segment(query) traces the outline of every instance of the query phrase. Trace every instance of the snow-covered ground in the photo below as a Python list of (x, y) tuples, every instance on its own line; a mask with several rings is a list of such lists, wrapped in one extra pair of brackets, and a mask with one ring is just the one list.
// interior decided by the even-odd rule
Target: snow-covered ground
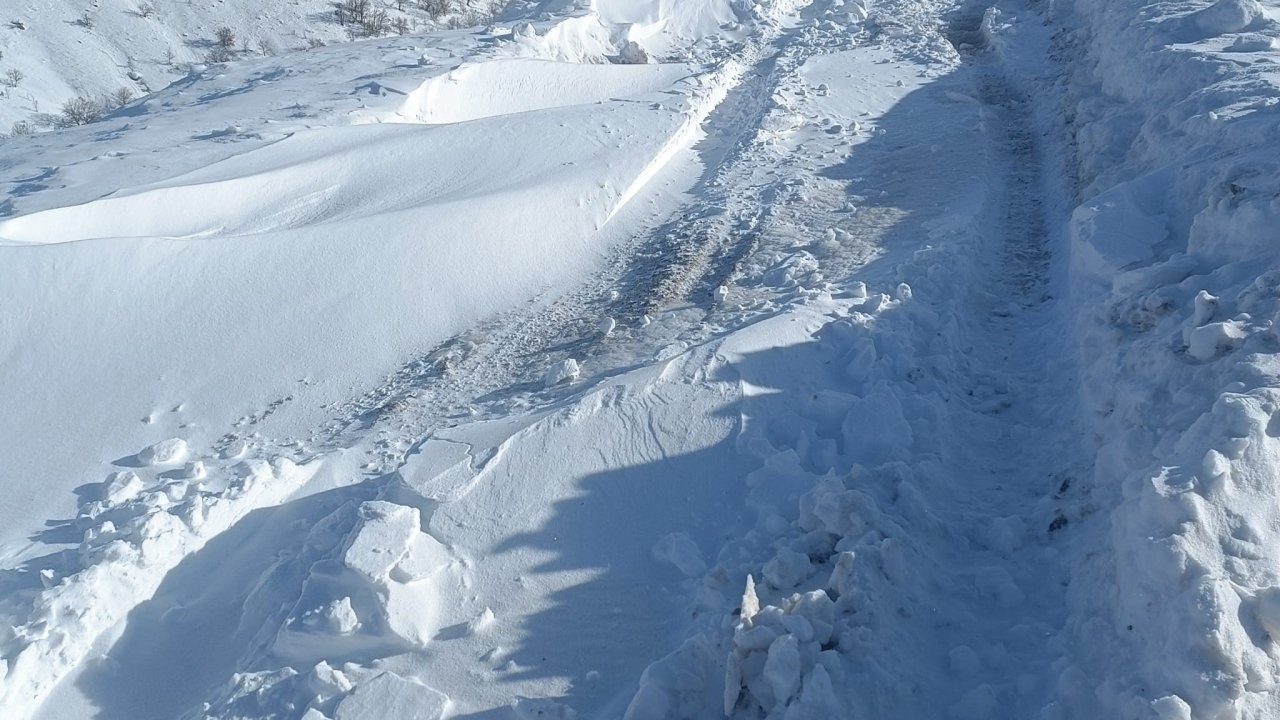
[[(0, 141), (0, 398), (0, 715), (6, 718), (764, 718), (1260, 718), (1280, 716), (1280, 485), (1277, 252), (1280, 211), (1280, 4), (1250, 0), (878, 0), (597, 0), (513, 3), (500, 25), (336, 44), (203, 66), (94, 124)], [(181, 9), (215, 25), (246, 7), (228, 2)], [(132, 42), (98, 24), (65, 28), (115, 48)], [(3, 62), (46, 64), (26, 46), (5, 46)], [(27, 73), (52, 98), (64, 81)]]
[(169, 0), (28, 0), (6, 3), (0, 14), (0, 135), (42, 129), (56, 123), (64, 103), (75, 98), (84, 98), (110, 109), (181, 80), (211, 59), (240, 59), (279, 55), (296, 56), (299, 52), (370, 35), (394, 35), (479, 22), (501, 12), (502, 4), (480, 0), (405, 0), (398, 2), (367, 2), (369, 22), (380, 9), (386, 17), (363, 25), (337, 13), (338, 6), (359, 6), (361, 0), (256, 0), (252, 2)]

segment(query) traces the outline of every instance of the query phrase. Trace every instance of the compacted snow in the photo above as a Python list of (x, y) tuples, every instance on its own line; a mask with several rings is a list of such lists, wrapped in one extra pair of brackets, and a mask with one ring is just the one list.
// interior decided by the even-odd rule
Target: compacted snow
[[(1280, 474), (1276, 243), (1280, 210), (1280, 5), (1260, 0), (877, 0), (554, 0), (511, 3), (497, 25), (343, 43), (201, 66), (94, 124), (0, 141), (0, 516), (0, 717), (21, 719), (746, 718), (1262, 718), (1280, 716)], [(4, 47), (2, 62), (41, 64), (71, 42), (53, 31)], [(232, 2), (182, 12), (206, 23), (244, 10)], [(107, 48), (128, 39), (70, 24)], [(28, 76), (50, 98), (65, 92), (51, 77)]]

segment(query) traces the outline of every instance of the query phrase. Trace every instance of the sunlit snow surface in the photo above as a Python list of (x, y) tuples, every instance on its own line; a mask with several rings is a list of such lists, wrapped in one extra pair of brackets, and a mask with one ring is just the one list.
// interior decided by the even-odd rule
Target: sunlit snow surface
[(0, 143), (0, 538), (0, 707), (3, 718), (737, 718), (1202, 718), (1275, 716), (1280, 619), (1276, 242), (1280, 10), (1271, 2), (1000, 2), (785, 0), (763, 3), (598, 0), (517, 5), (499, 26), (348, 43), (205, 67), (95, 124)]

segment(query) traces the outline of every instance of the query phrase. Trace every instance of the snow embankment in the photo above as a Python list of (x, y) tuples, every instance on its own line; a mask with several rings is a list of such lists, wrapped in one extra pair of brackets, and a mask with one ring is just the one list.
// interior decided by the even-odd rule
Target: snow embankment
[(1275, 493), (1280, 484), (1280, 387), (1276, 373), (1280, 336), (1280, 171), (1280, 75), (1272, 49), (1280, 32), (1272, 9), (1252, 0), (1184, 3), (1076, 1), (1059, 8), (1056, 18), (1077, 25), (1060, 39), (1065, 52), (1085, 54), (1069, 81), (1083, 201), (1072, 221), (1073, 285), (1089, 400), (1099, 444), (1093, 504), (1110, 513), (1110, 549), (1115, 554), (1114, 576), (1104, 572), (1097, 582), (1115, 583), (1113, 612), (1101, 623), (1081, 622), (1077, 629), (1084, 642), (1100, 646), (1114, 632), (1134, 671), (1111, 679), (1097, 692), (1113, 710), (1163, 718), (1273, 717), (1280, 713), (1280, 655), (1274, 599), (1280, 591), (1280, 512)]
[(210, 472), (203, 461), (186, 462), (186, 443), (176, 438), (143, 449), (138, 455), (142, 468), (113, 473), (101, 486), (99, 498), (86, 503), (73, 524), (84, 536), (73, 558), (58, 573), (48, 569), (40, 574), (44, 588), (28, 598), (24, 592), (6, 597), (0, 615), (8, 622), (0, 638), (0, 709), (6, 717), (29, 717), (58, 682), (81, 661), (100, 635), (120, 622), (139, 603), (152, 596), (168, 572), (214, 537), (228, 529), (255, 509), (279, 503), (301, 487), (316, 472), (317, 464), (301, 467), (282, 457), (274, 462), (223, 460)]

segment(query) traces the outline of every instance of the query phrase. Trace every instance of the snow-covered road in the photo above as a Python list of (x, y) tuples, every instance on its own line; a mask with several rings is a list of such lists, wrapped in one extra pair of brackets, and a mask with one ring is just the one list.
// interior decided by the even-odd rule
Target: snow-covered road
[(9, 180), (0, 226), (0, 391), (20, 410), (1, 417), (0, 713), (6, 718), (377, 720), (383, 718), (1238, 718), (1275, 716), (1280, 596), (1274, 317), (1277, 116), (1276, 7), (1248, 0), (1184, 3), (895, 0), (596, 2), (523, 5), (503, 28), (357, 43), (198, 73), (99, 125), (0, 145)]

